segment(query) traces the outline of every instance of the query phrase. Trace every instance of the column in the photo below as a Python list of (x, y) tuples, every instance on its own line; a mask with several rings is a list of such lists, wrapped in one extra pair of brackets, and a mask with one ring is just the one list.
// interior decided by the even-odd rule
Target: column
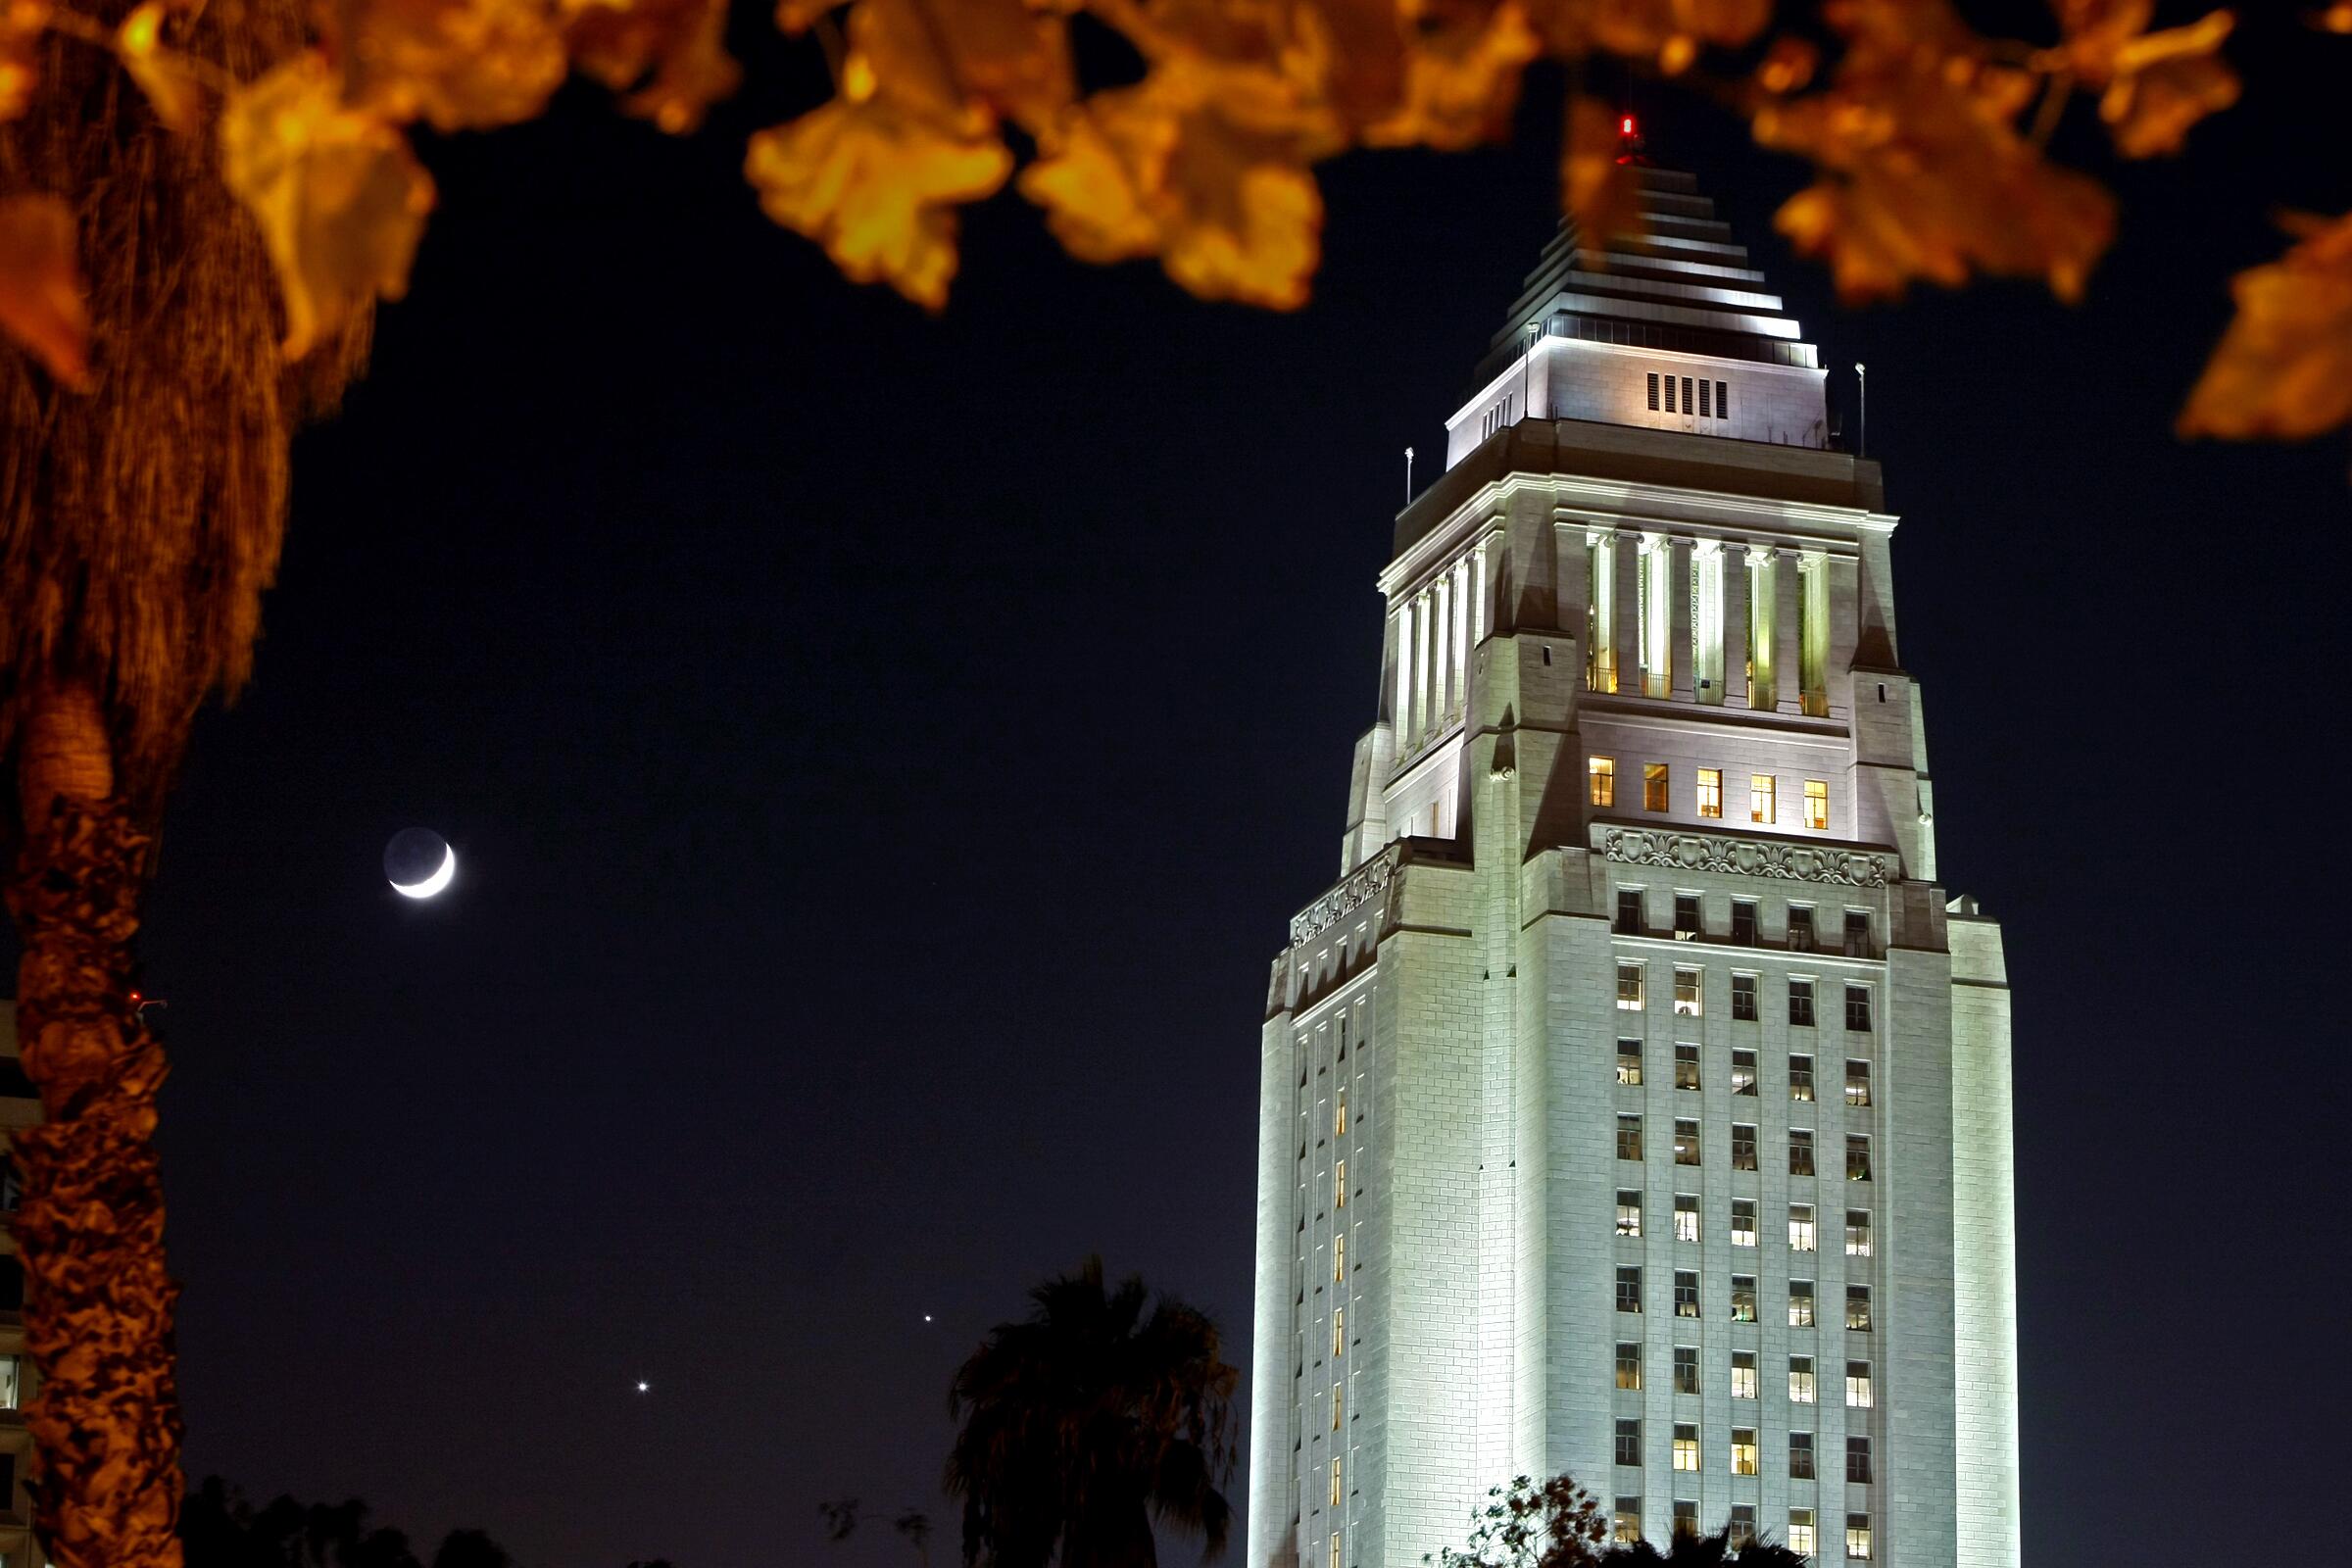
[(1402, 756), (1410, 720), (1413, 609), (1409, 599), (1398, 604), (1392, 619), (1393, 658), (1396, 683), (1390, 717), (1398, 756)]
[(1722, 554), (1722, 701), (1729, 706), (1745, 705), (1748, 691), (1746, 662), (1748, 655), (1748, 549), (1741, 544), (1725, 545)]
[(1724, 550), (1720, 540), (1707, 539), (1695, 542), (1691, 556), (1691, 657), (1694, 699), (1702, 705), (1721, 705), (1725, 696), (1725, 637)]
[(1474, 649), (1484, 642), (1488, 629), (1488, 614), (1492, 592), (1487, 570), (1488, 543), (1482, 539), (1474, 548), (1471, 556), (1472, 614), (1470, 646)]
[(1430, 707), (1430, 728), (1434, 732), (1444, 728), (1451, 707), (1453, 674), (1450, 658), (1452, 610), (1449, 577), (1442, 575), (1433, 582), (1431, 592), (1435, 609), (1432, 632), (1433, 672)]
[(1668, 655), (1671, 662), (1671, 695), (1677, 701), (1690, 701), (1694, 693), (1692, 651), (1694, 629), (1693, 540), (1678, 536), (1671, 541), (1670, 552), (1664, 559), (1670, 568), (1667, 609), (1669, 612)]
[(1429, 730), (1431, 710), (1431, 657), (1433, 649), (1431, 594), (1425, 589), (1416, 596), (1416, 670), (1415, 674), (1413, 743), (1416, 749)]
[(1774, 552), (1776, 710), (1790, 714), (1801, 710), (1798, 674), (1799, 557), (1795, 551), (1783, 549)]
[(1613, 614), (1618, 689), (1621, 693), (1637, 693), (1641, 690), (1640, 660), (1639, 558), (1642, 542), (1641, 536), (1620, 530), (1615, 533), (1612, 554), (1615, 576)]
[(1452, 568), (1454, 610), (1452, 659), (1454, 671), (1452, 710), (1457, 716), (1466, 708), (1469, 667), (1471, 602), (1471, 559), (1466, 553)]

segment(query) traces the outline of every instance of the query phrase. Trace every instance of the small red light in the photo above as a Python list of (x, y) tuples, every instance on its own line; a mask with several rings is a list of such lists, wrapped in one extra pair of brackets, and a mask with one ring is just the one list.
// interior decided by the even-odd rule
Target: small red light
[(1621, 120), (1621, 132), (1626, 135), (1633, 135), (1636, 130), (1636, 122), (1634, 117), (1628, 116)]

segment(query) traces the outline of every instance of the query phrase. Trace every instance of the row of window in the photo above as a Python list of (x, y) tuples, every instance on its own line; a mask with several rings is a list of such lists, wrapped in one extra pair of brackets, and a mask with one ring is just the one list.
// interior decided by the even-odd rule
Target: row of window
[[(1619, 1494), (1613, 1499), (1612, 1534), (1615, 1544), (1632, 1545), (1641, 1542), (1642, 1497)], [(1815, 1509), (1789, 1507), (1786, 1545), (1798, 1556), (1810, 1558), (1818, 1553)], [(1846, 1513), (1845, 1555), (1849, 1560), (1869, 1561), (1873, 1556), (1873, 1531), (1869, 1512)], [(1731, 1507), (1728, 1525), (1730, 1549), (1738, 1551), (1757, 1543), (1755, 1507), (1743, 1504)], [(1678, 1498), (1673, 1501), (1673, 1530), (1678, 1535), (1697, 1535), (1700, 1531), (1697, 1502)], [(1338, 1568), (1335, 1535), (1335, 1556), (1331, 1568)]]
[[(1676, 966), (1673, 981), (1673, 1011), (1676, 1016), (1703, 1017), (1705, 1010), (1703, 968)], [(1616, 1001), (1619, 1010), (1640, 1011), (1646, 1006), (1646, 965), (1639, 960), (1620, 960), (1616, 968)], [(1786, 982), (1788, 1022), (1792, 1026), (1811, 1027), (1817, 1024), (1816, 982), (1812, 977), (1791, 977)], [(1736, 971), (1732, 976), (1732, 1016), (1734, 1021), (1760, 1021), (1760, 975)], [(1843, 989), (1845, 1028), (1865, 1033), (1872, 1028), (1871, 987), (1865, 983), (1846, 982)]]
[[(1727, 698), (1727, 632), (1737, 634), (1727, 595), (1735, 559), (1743, 552), (1747, 603), (1743, 668), (1748, 704), (1756, 711), (1776, 709), (1783, 679), (1778, 645), (1783, 565), (1776, 551), (1705, 539), (1691, 542), (1687, 571), (1676, 570), (1674, 539), (1663, 533), (1639, 535), (1635, 588), (1636, 634), (1633, 651), (1639, 667), (1639, 691), (1648, 699), (1672, 696), (1676, 648), (1672, 624), (1678, 595), (1687, 595), (1689, 610), (1688, 670), (1696, 702), (1718, 706)], [(1798, 706), (1808, 716), (1828, 716), (1830, 572), (1826, 554), (1811, 551), (1798, 559), (1795, 602)], [(1588, 688), (1613, 694), (1619, 690), (1616, 561), (1619, 539), (1612, 530), (1588, 530)]]
[[(1788, 1283), (1787, 1303), (1788, 1326), (1798, 1329), (1822, 1326), (1817, 1318), (1813, 1281), (1792, 1280)], [(1677, 1318), (1696, 1319), (1701, 1316), (1699, 1270), (1674, 1270), (1673, 1310)], [(1637, 1315), (1642, 1313), (1642, 1268), (1637, 1264), (1616, 1269), (1615, 1299), (1617, 1312)], [(1757, 1286), (1753, 1275), (1733, 1275), (1730, 1321), (1752, 1324), (1757, 1321)], [(1873, 1324), (1870, 1286), (1847, 1285), (1844, 1328), (1859, 1332), (1870, 1332)]]
[[(1612, 929), (1618, 935), (1644, 936), (1653, 934), (1647, 920), (1646, 892), (1638, 886), (1618, 888)], [(1788, 906), (1785, 942), (1789, 952), (1823, 952), (1814, 906), (1792, 902)], [(1703, 916), (1703, 900), (1697, 893), (1677, 893), (1674, 897), (1672, 935), (1677, 941), (1694, 941), (1709, 938)], [(1760, 946), (1759, 902), (1735, 898), (1730, 905), (1729, 940), (1737, 946)], [(1870, 911), (1849, 907), (1843, 911), (1842, 952), (1849, 957), (1872, 957)]]
[[(1792, 1053), (1787, 1057), (1788, 1097), (1794, 1102), (1816, 1102), (1815, 1056)], [(1617, 1042), (1615, 1073), (1616, 1083), (1635, 1088), (1644, 1083), (1642, 1039), (1621, 1037)], [(1735, 1096), (1752, 1097), (1758, 1095), (1757, 1051), (1746, 1048), (1734, 1048), (1731, 1054), (1730, 1092)], [(1674, 1046), (1674, 1088), (1698, 1092), (1702, 1087), (1700, 1045), (1682, 1041)], [(1848, 1106), (1867, 1107), (1873, 1103), (1869, 1060), (1851, 1056), (1845, 1060), (1844, 1102)], [(1867, 997), (1865, 993), (1863, 1018), (1867, 1027)]]
[[(1731, 1352), (1731, 1398), (1757, 1400), (1759, 1386), (1756, 1351), (1735, 1350)], [(1643, 1389), (1642, 1347), (1636, 1341), (1616, 1346), (1615, 1387), (1621, 1392), (1640, 1392)], [(1845, 1404), (1852, 1408), (1873, 1408), (1875, 1397), (1871, 1363), (1865, 1359), (1845, 1362)], [(1801, 1404), (1817, 1403), (1817, 1385), (1813, 1357), (1792, 1355), (1788, 1359), (1789, 1401)], [(1696, 1348), (1676, 1347), (1673, 1353), (1673, 1392), (1679, 1395), (1698, 1395), (1701, 1391)]]
[(1672, 373), (1648, 372), (1647, 377), (1647, 409), (1652, 412), (1661, 412), (1661, 392), (1663, 396), (1663, 412), (1690, 415), (1704, 418), (1729, 419), (1728, 384), (1724, 381), (1679, 376), (1680, 396), (1678, 411), (1677, 376)]
[[(1595, 808), (1614, 808), (1616, 792), (1615, 760), (1594, 754), (1588, 759), (1589, 803)], [(1661, 813), (1671, 811), (1671, 767), (1667, 762), (1643, 763), (1642, 804), (1645, 810)], [(1694, 809), (1700, 818), (1721, 819), (1723, 815), (1724, 775), (1720, 768), (1697, 768)], [(1777, 777), (1771, 773), (1751, 774), (1750, 822), (1768, 826), (1777, 824)], [(1823, 831), (1829, 827), (1828, 781), (1808, 778), (1803, 781), (1803, 825), (1809, 829)]]
[[(1695, 1474), (1703, 1469), (1702, 1446), (1697, 1423), (1673, 1423), (1671, 1441), (1671, 1470)], [(1852, 1485), (1872, 1485), (1874, 1468), (1870, 1436), (1857, 1434), (1846, 1437), (1845, 1480)], [(1738, 1476), (1754, 1476), (1760, 1474), (1756, 1429), (1733, 1428), (1731, 1439), (1731, 1474)], [(1788, 1433), (1788, 1479), (1818, 1480), (1812, 1433)], [(1614, 1459), (1618, 1466), (1639, 1467), (1642, 1464), (1641, 1419), (1620, 1418), (1615, 1423)]]
[[(1697, 1118), (1674, 1118), (1674, 1164), (1694, 1167), (1702, 1164), (1701, 1130)], [(1643, 1119), (1641, 1113), (1622, 1112), (1617, 1115), (1616, 1155), (1620, 1160), (1641, 1161), (1643, 1157)], [(1813, 1131), (1808, 1129), (1792, 1129), (1788, 1131), (1788, 1175), (1811, 1177), (1817, 1175)], [(1732, 1170), (1758, 1171), (1757, 1125), (1735, 1122), (1732, 1126)], [(1845, 1178), (1851, 1182), (1873, 1180), (1868, 1134), (1848, 1134), (1845, 1138)]]
[[(1799, 1253), (1819, 1250), (1815, 1204), (1790, 1202), (1788, 1206), (1789, 1250)], [(1677, 1243), (1695, 1244), (1701, 1242), (1701, 1200), (1695, 1195), (1676, 1194), (1673, 1206), (1673, 1235)], [(1643, 1235), (1643, 1193), (1640, 1190), (1618, 1190), (1615, 1196), (1615, 1235), (1636, 1240)], [(1850, 1256), (1871, 1256), (1874, 1249), (1871, 1211), (1853, 1207), (1844, 1214), (1844, 1253)], [(1731, 1200), (1731, 1245), (1736, 1248), (1753, 1248), (1758, 1245), (1757, 1202), (1753, 1200)]]

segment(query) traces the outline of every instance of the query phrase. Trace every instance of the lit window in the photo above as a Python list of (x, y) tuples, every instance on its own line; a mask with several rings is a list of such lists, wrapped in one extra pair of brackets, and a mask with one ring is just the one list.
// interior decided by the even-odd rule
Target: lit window
[(1792, 1129), (1789, 1134), (1788, 1158), (1788, 1174), (1794, 1176), (1813, 1176), (1815, 1172), (1813, 1135), (1810, 1130)]
[(1336, 1161), (1334, 1178), (1335, 1207), (1345, 1207), (1347, 1202), (1347, 1163), (1344, 1158)]
[(1334, 1136), (1344, 1136), (1348, 1130), (1348, 1118), (1346, 1090), (1343, 1086), (1335, 1095), (1334, 1129)]
[(1676, 1394), (1694, 1395), (1700, 1393), (1698, 1361), (1698, 1351), (1695, 1348), (1678, 1347), (1673, 1351), (1673, 1389)]
[(1809, 1252), (1817, 1250), (1816, 1225), (1813, 1205), (1792, 1203), (1788, 1207), (1788, 1228), (1789, 1246), (1792, 1251)]
[(1817, 934), (1812, 906), (1791, 905), (1788, 912), (1788, 949), (1796, 952), (1811, 952), (1817, 949)]
[(1755, 1399), (1759, 1397), (1758, 1389), (1759, 1385), (1756, 1352), (1747, 1350), (1734, 1350), (1731, 1354), (1731, 1398), (1736, 1399)]
[(1731, 1470), (1734, 1475), (1752, 1476), (1759, 1474), (1756, 1433), (1754, 1429), (1733, 1428), (1731, 1440)]
[(1731, 1313), (1733, 1321), (1750, 1323), (1757, 1321), (1756, 1298), (1757, 1295), (1755, 1277), (1746, 1275), (1733, 1275), (1731, 1287)]
[(1619, 1267), (1616, 1272), (1616, 1307), (1620, 1313), (1640, 1313), (1642, 1309), (1641, 1293), (1641, 1267)]
[(1333, 1239), (1333, 1278), (1335, 1282), (1345, 1282), (1345, 1260), (1346, 1239), (1345, 1235), (1336, 1235)]
[(1617, 1119), (1616, 1156), (1621, 1159), (1640, 1161), (1642, 1157), (1642, 1117), (1638, 1114), (1620, 1114)]
[(1788, 1285), (1788, 1325), (1793, 1328), (1809, 1328), (1815, 1325), (1815, 1301), (1812, 1282), (1791, 1280)]
[(1845, 1385), (1845, 1401), (1848, 1407), (1867, 1408), (1874, 1406), (1874, 1399), (1871, 1363), (1867, 1361), (1850, 1361), (1846, 1362)]
[(1849, 1484), (1868, 1485), (1873, 1481), (1873, 1472), (1870, 1437), (1863, 1435), (1851, 1435), (1846, 1438), (1846, 1479)]
[(1847, 1209), (1845, 1217), (1845, 1251), (1847, 1255), (1868, 1257), (1873, 1253), (1872, 1219), (1868, 1209)]
[(1701, 818), (1720, 818), (1722, 814), (1722, 774), (1720, 769), (1700, 767), (1697, 771), (1696, 811)]
[(1746, 1504), (1736, 1504), (1731, 1507), (1727, 1528), (1727, 1544), (1732, 1551), (1738, 1552), (1754, 1544), (1756, 1539), (1754, 1506)]
[(1732, 1168), (1736, 1171), (1754, 1171), (1758, 1170), (1756, 1127), (1752, 1124), (1734, 1123), (1732, 1130)]
[[(1815, 1023), (1813, 982), (1808, 979), (1793, 979), (1788, 982), (1788, 1023), (1793, 1026), (1811, 1026)], [(1621, 970), (1621, 996), (1622, 992), (1622, 974)]]
[(1868, 1181), (1872, 1179), (1868, 1135), (1849, 1134), (1846, 1138), (1845, 1176), (1850, 1181)]
[(1602, 808), (1614, 807), (1614, 768), (1613, 758), (1595, 756), (1589, 759), (1589, 799), (1592, 806)]
[(1332, 1318), (1331, 1355), (1336, 1358), (1342, 1354), (1344, 1349), (1345, 1318), (1344, 1307), (1334, 1306)]
[(1773, 825), (1776, 818), (1776, 776), (1771, 774), (1751, 774), (1750, 819), (1753, 824)]
[(1813, 1074), (1813, 1058), (1808, 1054), (1792, 1054), (1788, 1057), (1789, 1085), (1789, 1097), (1792, 1102), (1811, 1102), (1815, 1101)]
[(1826, 830), (1829, 825), (1829, 805), (1826, 780), (1806, 780), (1804, 785), (1805, 801), (1805, 827), (1818, 831)]
[(1672, 1444), (1672, 1470), (1694, 1472), (1701, 1468), (1698, 1430), (1696, 1424), (1678, 1424), (1674, 1426)]
[(1642, 935), (1644, 929), (1643, 895), (1641, 889), (1620, 888), (1616, 896), (1616, 911), (1612, 931), (1622, 935)]
[(1642, 1081), (1642, 1041), (1621, 1038), (1617, 1043), (1616, 1080), (1621, 1085), (1639, 1087)]
[(1755, 1200), (1734, 1199), (1731, 1207), (1731, 1246), (1752, 1248), (1757, 1246), (1757, 1206)]
[(1336, 1507), (1342, 1500), (1342, 1459), (1334, 1456), (1330, 1465), (1329, 1501), (1331, 1505)]
[(1846, 1061), (1844, 1092), (1845, 1104), (1864, 1108), (1872, 1103), (1868, 1060), (1850, 1058)]
[(23, 1399), (23, 1362), (19, 1354), (0, 1355), (0, 1409), (14, 1410), (21, 1408)]
[(1616, 1348), (1616, 1388), (1626, 1391), (1640, 1391), (1642, 1385), (1642, 1346), (1635, 1343), (1619, 1343)]
[(1675, 1316), (1685, 1318), (1697, 1318), (1699, 1314), (1699, 1277), (1697, 1271), (1676, 1271), (1674, 1278), (1674, 1298)]
[[(1816, 1551), (1816, 1533), (1812, 1508), (1793, 1508), (1788, 1509), (1788, 1549), (1801, 1557), (1811, 1557)], [(1808, 1446), (1806, 1474), (1810, 1475), (1810, 1452)], [(1794, 1456), (1792, 1447), (1792, 1467)]]
[[(1732, 1093), (1736, 1096), (1755, 1096), (1757, 1092), (1756, 1053), (1752, 1050), (1735, 1049), (1732, 1054), (1730, 1083)], [(1734, 976), (1735, 1018), (1739, 1015), (1740, 980), (1743, 978), (1750, 982), (1749, 998), (1751, 1007), (1753, 1003), (1752, 977)]]
[(1644, 764), (1644, 810), (1662, 812), (1669, 810), (1669, 769), (1666, 763), (1653, 762)]
[(1344, 1388), (1342, 1384), (1335, 1383), (1332, 1387), (1330, 1405), (1331, 1409), (1331, 1430), (1336, 1432), (1341, 1429), (1344, 1400)]
[(1698, 1505), (1695, 1500), (1678, 1498), (1673, 1501), (1672, 1533), (1677, 1538), (1694, 1538), (1699, 1534)]
[(1702, 982), (1703, 970), (1678, 968), (1675, 972), (1674, 1011), (1677, 1016), (1699, 1016), (1703, 1014)]
[(1674, 1161), (1677, 1165), (1695, 1166), (1701, 1164), (1701, 1149), (1699, 1123), (1695, 1118), (1687, 1119), (1679, 1118), (1674, 1121)]
[(1678, 1043), (1675, 1047), (1675, 1087), (1679, 1090), (1697, 1090), (1701, 1087), (1700, 1072), (1699, 1046), (1690, 1043)]
[(1859, 1285), (1848, 1285), (1846, 1298), (1846, 1327), (1850, 1330), (1867, 1332), (1872, 1329), (1870, 1287)]
[(1643, 966), (1638, 962), (1617, 964), (1617, 1006), (1623, 1010), (1641, 1010), (1643, 1005)]
[(1675, 1238), (1678, 1243), (1698, 1243), (1700, 1238), (1699, 1199), (1693, 1195), (1677, 1195), (1675, 1199), (1674, 1221)]
[(1738, 945), (1753, 946), (1757, 943), (1758, 921), (1758, 907), (1754, 900), (1735, 900), (1732, 905), (1731, 940)]
[(1677, 940), (1685, 941), (1693, 940), (1703, 934), (1700, 901), (1697, 895), (1676, 895), (1674, 932)]
[(1633, 1546), (1642, 1541), (1641, 1500), (1639, 1496), (1618, 1496), (1614, 1498), (1612, 1516), (1612, 1543), (1618, 1545)]
[[(1614, 693), (1617, 689), (1615, 589), (1616, 543), (1613, 535), (1604, 529), (1588, 533), (1588, 643), (1587, 685), (1595, 692)], [(1613, 775), (1610, 802), (1593, 804), (1613, 804)]]
[(1616, 1420), (1614, 1431), (1614, 1462), (1619, 1465), (1638, 1466), (1642, 1463), (1641, 1445), (1641, 1424), (1638, 1418), (1621, 1418)]
[(1846, 1555), (1849, 1559), (1868, 1560), (1873, 1557), (1871, 1516), (1867, 1513), (1849, 1513), (1846, 1517)]
[(1788, 1396), (1791, 1403), (1811, 1404), (1816, 1402), (1816, 1390), (1814, 1366), (1811, 1356), (1791, 1356), (1788, 1361)]
[(1616, 1196), (1616, 1234), (1621, 1237), (1638, 1238), (1642, 1233), (1642, 1194), (1638, 1191), (1619, 1191)]
[(1867, 1032), (1871, 1027), (1871, 994), (1868, 986), (1849, 983), (1844, 987), (1845, 1012), (1845, 1026), (1848, 1030)]

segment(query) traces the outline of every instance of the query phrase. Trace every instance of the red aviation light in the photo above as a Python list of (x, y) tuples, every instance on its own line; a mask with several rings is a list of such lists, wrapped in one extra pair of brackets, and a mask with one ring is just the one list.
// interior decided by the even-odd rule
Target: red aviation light
[(1621, 134), (1629, 136), (1636, 134), (1636, 119), (1630, 115), (1621, 119)]

